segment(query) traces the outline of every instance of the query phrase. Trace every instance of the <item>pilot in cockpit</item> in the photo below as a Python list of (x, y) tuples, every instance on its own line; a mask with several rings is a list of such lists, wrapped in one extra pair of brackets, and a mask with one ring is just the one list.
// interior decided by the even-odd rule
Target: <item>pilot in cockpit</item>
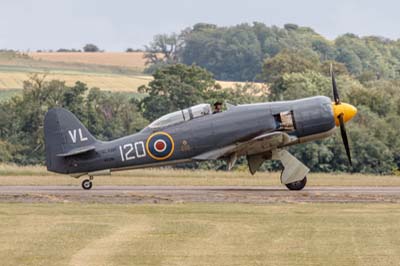
[(222, 102), (217, 101), (217, 102), (214, 103), (214, 109), (213, 114), (220, 113), (222, 112), (222, 106), (223, 106)]

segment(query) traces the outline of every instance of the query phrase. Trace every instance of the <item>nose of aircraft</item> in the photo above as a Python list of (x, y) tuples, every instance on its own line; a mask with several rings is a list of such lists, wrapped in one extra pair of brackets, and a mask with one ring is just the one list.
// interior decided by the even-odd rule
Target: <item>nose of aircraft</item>
[(339, 126), (340, 124), (338, 116), (339, 117), (342, 113), (344, 122), (346, 122), (352, 119), (357, 113), (357, 108), (352, 105), (345, 103), (335, 104), (337, 103), (332, 103), (334, 115), (336, 126)]

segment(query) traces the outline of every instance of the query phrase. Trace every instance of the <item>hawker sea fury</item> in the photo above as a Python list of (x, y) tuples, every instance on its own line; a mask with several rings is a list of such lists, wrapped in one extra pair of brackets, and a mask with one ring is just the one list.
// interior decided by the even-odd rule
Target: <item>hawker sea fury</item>
[(285, 148), (292, 145), (326, 138), (332, 135), (339, 125), (350, 164), (351, 159), (345, 127), (345, 123), (356, 115), (357, 109), (353, 106), (340, 101), (333, 72), (332, 79), (334, 103), (328, 97), (320, 96), (290, 101), (274, 102), (229, 106), (228, 111), (220, 112), (221, 103), (217, 103), (217, 111), (213, 113), (209, 104), (201, 104), (163, 116), (136, 134), (107, 142), (96, 140), (72, 113), (62, 108), (49, 109), (44, 122), (47, 170), (58, 173), (68, 174), (74, 177), (89, 176), (82, 183), (83, 189), (91, 189), (93, 176), (107, 175), (114, 171), (171, 165), (196, 161), (217, 160), (227, 160), (228, 170), (233, 168), (238, 157), (246, 156), (250, 172), (254, 175), (265, 160), (280, 160), (284, 168), (281, 175), (281, 182), (291, 190), (301, 190), (306, 186), (308, 168), (288, 152)]

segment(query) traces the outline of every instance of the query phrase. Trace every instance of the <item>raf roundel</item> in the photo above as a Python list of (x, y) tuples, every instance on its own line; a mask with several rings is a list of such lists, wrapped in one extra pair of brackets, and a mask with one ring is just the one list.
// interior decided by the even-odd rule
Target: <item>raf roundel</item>
[(174, 151), (174, 141), (172, 137), (167, 133), (163, 132), (158, 132), (153, 134), (147, 139), (146, 146), (147, 153), (154, 159), (157, 160), (165, 160), (171, 157)]

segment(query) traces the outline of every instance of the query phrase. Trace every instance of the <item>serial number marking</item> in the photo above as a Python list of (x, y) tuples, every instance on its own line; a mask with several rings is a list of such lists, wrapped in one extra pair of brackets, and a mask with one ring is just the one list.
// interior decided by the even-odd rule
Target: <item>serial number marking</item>
[(137, 158), (142, 158), (146, 156), (146, 152), (143, 140), (138, 142), (125, 144), (119, 146), (120, 153), (122, 162), (123, 162), (136, 159)]

